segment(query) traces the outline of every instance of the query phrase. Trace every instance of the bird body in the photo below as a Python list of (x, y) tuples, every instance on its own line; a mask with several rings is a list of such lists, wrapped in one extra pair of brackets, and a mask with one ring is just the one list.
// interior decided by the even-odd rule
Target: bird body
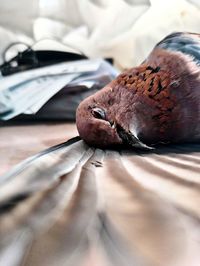
[(87, 143), (98, 146), (105, 147), (125, 143), (132, 146), (145, 148), (160, 143), (196, 142), (200, 140), (200, 69), (199, 65), (200, 61), (200, 35), (189, 33), (175, 33), (168, 36), (157, 44), (146, 60), (139, 66), (128, 70), (121, 74), (104, 88), (95, 94), (84, 100), (79, 106), (77, 110), (77, 127), (80, 135)]

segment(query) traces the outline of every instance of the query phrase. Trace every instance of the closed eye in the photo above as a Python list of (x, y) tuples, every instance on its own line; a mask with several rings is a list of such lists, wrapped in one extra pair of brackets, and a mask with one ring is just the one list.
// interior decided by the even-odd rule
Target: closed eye
[(106, 120), (106, 114), (104, 110), (100, 108), (96, 107), (97, 108), (93, 108), (92, 111), (93, 116), (98, 119)]

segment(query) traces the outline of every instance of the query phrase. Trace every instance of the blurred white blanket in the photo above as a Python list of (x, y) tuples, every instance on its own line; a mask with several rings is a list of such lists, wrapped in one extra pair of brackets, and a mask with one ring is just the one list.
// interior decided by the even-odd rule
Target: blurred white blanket
[[(131, 67), (140, 63), (144, 60), (155, 44), (166, 35), (174, 31), (187, 31), (198, 32), (200, 23), (200, 0), (169, 0), (165, 1), (161, 0), (60, 0), (20, 0), (16, 1), (10, 0), (0, 0), (0, 60), (2, 63), (2, 53), (7, 46), (12, 42), (21, 41), (32, 44), (40, 40), (44, 40), (36, 45), (38, 49), (50, 48), (59, 49), (59, 43), (66, 44), (76, 49), (81, 51), (90, 57), (114, 57), (116, 66), (123, 68)], [(51, 42), (52, 39), (58, 42)]]

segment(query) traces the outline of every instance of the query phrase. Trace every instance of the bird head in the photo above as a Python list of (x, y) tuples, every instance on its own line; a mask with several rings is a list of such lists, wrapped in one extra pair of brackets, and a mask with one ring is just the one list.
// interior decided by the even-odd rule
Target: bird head
[(119, 137), (116, 124), (115, 113), (113, 105), (109, 105), (111, 97), (112, 97), (109, 92), (111, 87), (107, 86), (105, 88), (91, 96), (87, 98), (79, 104), (76, 113), (76, 123), (77, 127), (80, 137), (84, 140), (90, 145), (100, 147), (104, 147), (117, 145), (122, 144), (122, 139)]
[(134, 105), (131, 105), (127, 99), (129, 99), (131, 103), (131, 97), (133, 97), (133, 93), (131, 91), (127, 91), (125, 87), (119, 87), (119, 79), (113, 81), (104, 88), (99, 91), (93, 95), (87, 98), (81, 102), (77, 109), (76, 116), (76, 123), (78, 131), (80, 136), (84, 141), (90, 145), (99, 147), (103, 148), (108, 147), (112, 147), (117, 146), (123, 144), (139, 148), (145, 149), (149, 149), (151, 148), (141, 142), (138, 138), (135, 130), (131, 130), (132, 126), (131, 127), (132, 122), (135, 126), (137, 123), (137, 117), (134, 113)]

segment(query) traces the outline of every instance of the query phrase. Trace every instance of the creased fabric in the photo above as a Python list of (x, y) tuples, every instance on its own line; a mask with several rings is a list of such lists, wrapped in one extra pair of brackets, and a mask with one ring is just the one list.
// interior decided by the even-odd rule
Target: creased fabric
[(121, 68), (125, 68), (137, 65), (143, 61), (156, 43), (165, 36), (174, 31), (183, 31), (198, 32), (200, 21), (200, 6), (198, 1), (194, 0), (187, 1), (183, 0), (170, 1), (154, 0), (149, 1), (147, 0), (140, 1), (132, 0), (67, 0), (49, 1), (45, 0), (33, 1), (18, 0), (16, 4), (12, 0), (6, 1), (1, 0), (0, 17), (0, 38), (1, 42), (0, 49), (0, 54), (10, 42), (18, 41), (23, 41), (30, 44), (42, 39), (46, 39), (44, 47), (50, 49), (52, 44), (48, 39), (53, 39), (81, 51), (90, 57), (114, 57), (116, 66)]
[(25, 265), (30, 266), (75, 266), (128, 266), (132, 265), (139, 266), (198, 266), (200, 258), (200, 244), (199, 221), (200, 217), (199, 164), (200, 144), (162, 146), (153, 151), (129, 150), (102, 150), (89, 147), (78, 137), (43, 151), (27, 159), (0, 178), (0, 266), (15, 266)]

